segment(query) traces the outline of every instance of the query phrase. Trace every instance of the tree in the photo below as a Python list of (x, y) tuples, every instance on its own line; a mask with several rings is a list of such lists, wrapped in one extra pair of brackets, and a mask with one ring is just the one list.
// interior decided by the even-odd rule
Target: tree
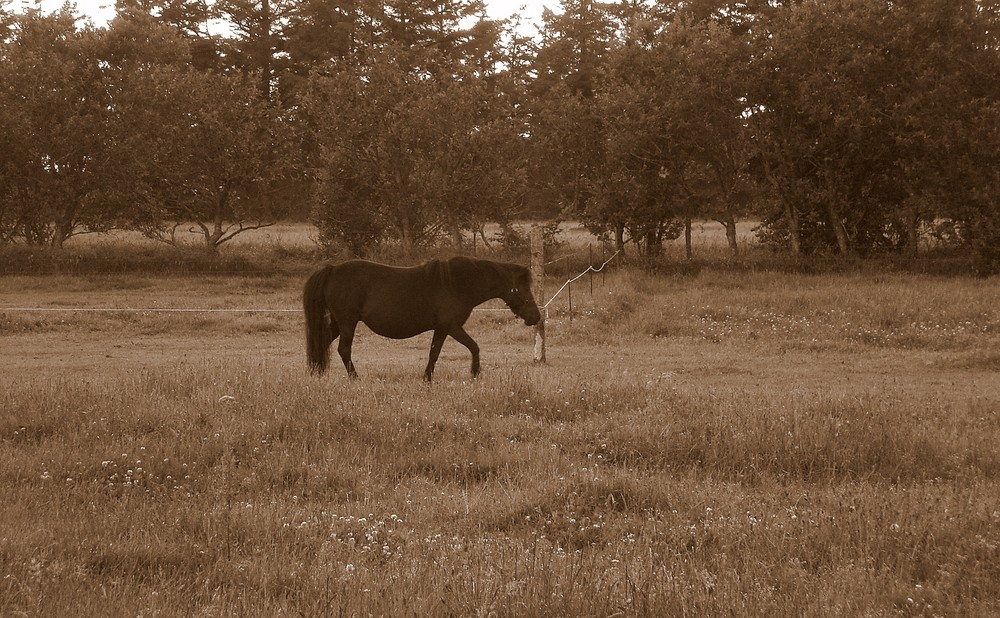
[(657, 254), (662, 241), (679, 233), (678, 218), (689, 221), (694, 215), (715, 217), (725, 226), (731, 250), (736, 253), (736, 219), (747, 211), (754, 191), (750, 166), (753, 152), (747, 122), (745, 68), (750, 56), (747, 36), (733, 24), (729, 11), (727, 24), (711, 11), (687, 4), (650, 8), (642, 3), (624, 2), (604, 8), (621, 39), (609, 45), (599, 69), (593, 97), (587, 98), (585, 89), (574, 98), (556, 87), (547, 102), (561, 101), (564, 112), (538, 136), (551, 140), (552, 150), (562, 147), (571, 155), (558, 159), (569, 173), (563, 186), (579, 214), (595, 233), (613, 232), (618, 246), (623, 247), (625, 230), (647, 254)]
[(267, 100), (272, 100), (281, 76), (290, 69), (286, 52), (288, 36), (286, 31), (297, 8), (295, 3), (289, 0), (217, 0), (213, 6), (215, 16), (229, 24), (231, 32), (221, 46), (228, 65), (245, 73), (257, 76), (261, 96)]
[[(325, 242), (344, 242), (358, 254), (378, 242), (397, 241), (408, 251), (446, 231), (458, 244), (462, 229), (478, 229), (486, 218), (503, 216), (523, 189), (517, 182), (521, 175), (513, 161), (521, 142), (514, 117), (515, 91), (503, 89), (512, 84), (498, 74), (500, 26), (484, 17), (483, 3), (477, 0), (424, 1), (416, 2), (359, 2), (324, 19), (330, 28), (338, 24), (344, 46), (313, 71), (296, 112), (303, 114), (314, 142), (310, 147), (315, 171), (314, 216)], [(321, 14), (311, 9), (312, 19), (295, 24), (299, 34), (310, 32)], [(303, 51), (322, 49), (313, 45)]]
[(0, 232), (7, 241), (18, 238), (33, 244), (47, 243), (60, 248), (72, 235), (106, 230), (118, 223), (120, 211), (115, 199), (122, 172), (110, 134), (109, 82), (100, 62), (101, 39), (96, 31), (88, 27), (78, 29), (75, 17), (65, 9), (48, 17), (33, 9), (13, 19), (9, 27), (10, 37), (3, 40), (0, 67), (0, 122), (3, 127), (0, 143), (5, 154), (0, 182)]
[[(430, 241), (440, 230), (448, 230), (454, 238), (460, 228), (473, 229), (499, 211), (517, 189), (506, 143), (518, 141), (508, 113), (484, 80), (468, 75), (460, 79), (444, 73), (437, 76), (408, 70), (413, 60), (406, 51), (385, 49), (383, 62), (315, 79), (303, 101), (319, 144), (318, 184), (315, 197), (315, 220), (326, 242), (344, 241), (355, 253), (364, 253), (369, 246), (388, 240), (399, 241), (406, 251)], [(398, 63), (393, 52), (405, 57)]]
[(145, 232), (156, 239), (176, 244), (175, 230), (189, 224), (203, 236), (205, 248), (211, 252), (241, 233), (275, 224), (287, 207), (268, 198), (278, 182), (293, 173), (296, 162), (287, 139), (282, 138), (284, 125), (275, 106), (263, 98), (254, 75), (223, 75), (167, 66), (136, 74), (127, 92), (130, 98), (120, 104), (125, 121), (148, 140), (141, 163), (141, 180), (146, 190), (143, 205), (149, 225)]
[(651, 86), (650, 96), (661, 117), (661, 177), (668, 180), (673, 213), (685, 220), (687, 256), (691, 257), (690, 232), (692, 217), (714, 218), (724, 226), (730, 251), (737, 256), (736, 221), (751, 211), (757, 193), (752, 167), (754, 150), (748, 123), (748, 67), (752, 53), (749, 35), (767, 1), (700, 0), (683, 2), (660, 1), (647, 11), (641, 26), (649, 42), (645, 51), (652, 72), (644, 78)]
[(116, 0), (117, 16), (134, 22), (145, 16), (179, 35), (186, 40), (190, 65), (197, 70), (217, 70), (223, 68), (223, 50), (218, 37), (211, 35), (209, 31), (209, 22), (219, 16), (214, 4), (203, 0)]
[(655, 69), (650, 82), (657, 85), (652, 97), (664, 120), (664, 140), (670, 144), (674, 161), (664, 161), (663, 168), (671, 173), (674, 184), (691, 205), (686, 213), (714, 218), (724, 226), (730, 252), (737, 255), (736, 220), (749, 211), (755, 189), (750, 167), (754, 152), (747, 120), (747, 68), (751, 57), (748, 37), (733, 25), (710, 19), (695, 22), (680, 18), (671, 23), (656, 39), (651, 62)]
[(676, 237), (676, 226), (671, 224), (678, 214), (678, 193), (670, 191), (673, 185), (669, 172), (673, 153), (666, 137), (666, 117), (656, 101), (653, 64), (648, 48), (626, 47), (615, 54), (609, 64), (605, 88), (596, 98), (595, 110), (600, 124), (599, 160), (588, 183), (594, 195), (580, 211), (587, 228), (598, 234), (613, 233), (616, 246), (619, 250), (624, 248), (626, 231), (641, 251), (649, 255), (658, 255), (664, 239)]
[(543, 13), (542, 37), (535, 63), (537, 74), (537, 91), (543, 93), (552, 89), (557, 85), (565, 85), (571, 94), (590, 98), (601, 88), (600, 77), (608, 57), (617, 44), (617, 25), (614, 20), (611, 3), (588, 0), (560, 0), (561, 12), (555, 13), (547, 9)]
[(999, 149), (982, 141), (984, 119), (994, 118), (995, 102), (1000, 99), (997, 78), (996, 10), (973, 0), (954, 2), (928, 0), (888, 3), (877, 0), (841, 0), (825, 3), (805, 2), (775, 11), (758, 31), (761, 36), (750, 108), (762, 167), (784, 208), (766, 218), (767, 229), (786, 230), (792, 246), (812, 251), (833, 247), (843, 255), (889, 250), (915, 251), (921, 225), (979, 203), (972, 211), (989, 213), (998, 191), (988, 171)]
[(283, 44), (287, 55), (287, 70), (279, 76), (279, 90), (282, 101), (293, 101), (305, 85), (311, 72), (315, 70), (338, 70), (357, 52), (362, 16), (358, 0), (305, 0), (297, 4), (297, 9), (289, 15)]
[(527, 106), (528, 130), (532, 150), (529, 182), (535, 211), (550, 216), (560, 212), (575, 216), (587, 210), (595, 194), (594, 179), (602, 162), (604, 138), (602, 120), (596, 107), (595, 96), (602, 91), (605, 67), (612, 49), (617, 45), (615, 24), (609, 4), (587, 0), (561, 0), (562, 13), (544, 11), (541, 38), (532, 67), (535, 77), (530, 87), (530, 100)]
[(896, 7), (890, 48), (899, 63), (898, 103), (890, 108), (887, 120), (898, 153), (891, 170), (898, 185), (900, 198), (890, 214), (900, 229), (900, 245), (915, 253), (920, 231), (936, 221), (952, 223), (968, 246), (991, 268), (1000, 267), (1000, 228), (1000, 184), (997, 170), (1000, 165), (1000, 135), (997, 130), (1000, 95), (1000, 6), (972, 1), (943, 2), (939, 0), (913, 0)]

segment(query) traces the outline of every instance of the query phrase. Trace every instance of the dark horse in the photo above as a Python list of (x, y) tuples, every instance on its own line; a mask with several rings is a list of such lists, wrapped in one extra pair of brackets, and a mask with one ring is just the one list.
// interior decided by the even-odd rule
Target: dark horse
[(446, 260), (433, 260), (415, 267), (396, 267), (360, 260), (325, 266), (310, 276), (304, 287), (303, 302), (306, 321), (307, 358), (312, 372), (321, 374), (328, 368), (330, 344), (339, 336), (338, 352), (350, 377), (358, 377), (350, 355), (357, 322), (362, 322), (379, 335), (395, 339), (409, 338), (427, 331), (434, 331), (424, 379), (430, 381), (443, 343), (449, 335), (470, 350), (472, 356), (471, 370), (474, 376), (480, 372), (479, 346), (463, 328), (474, 307), (490, 299), (502, 298), (513, 313), (530, 326), (537, 324), (542, 316), (532, 295), (530, 271), (521, 265), (461, 257)]

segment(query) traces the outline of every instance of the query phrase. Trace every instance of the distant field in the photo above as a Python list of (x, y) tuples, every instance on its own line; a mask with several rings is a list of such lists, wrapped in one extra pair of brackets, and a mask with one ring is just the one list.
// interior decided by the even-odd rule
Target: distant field
[[(288, 248), (314, 247), (318, 234), (315, 227), (307, 223), (280, 223), (273, 226), (238, 235), (224, 246), (247, 247), (263, 247), (278, 245)], [(135, 246), (153, 246), (161, 244), (136, 232), (113, 232), (108, 234), (83, 235), (69, 242), (84, 245), (104, 245), (119, 246), (123, 244)], [(724, 228), (719, 223), (712, 221), (698, 221), (693, 224), (693, 236), (697, 245), (702, 248), (715, 248), (726, 244)], [(584, 246), (589, 243), (597, 244), (594, 238), (579, 222), (570, 221), (562, 223), (560, 239), (571, 246)], [(745, 246), (754, 242), (752, 230), (757, 222), (739, 222), (738, 227), (738, 241)], [(204, 241), (199, 233), (192, 233), (189, 228), (179, 228), (176, 238), (186, 245), (197, 246)], [(500, 228), (492, 224), (485, 227), (487, 239), (491, 240)], [(675, 247), (683, 250), (683, 238), (665, 243), (668, 248)], [(530, 224), (522, 223), (514, 226), (526, 231)]]
[[(798, 274), (725, 271), (708, 266), (687, 274), (655, 275), (628, 266), (574, 287), (572, 321), (566, 296), (549, 306), (547, 365), (531, 365), (532, 332), (504, 310), (475, 312), (468, 328), (483, 349), (483, 375), (470, 381), (466, 349), (449, 340), (431, 386), (420, 381), (430, 336), (395, 343), (361, 331), (354, 347), (361, 380), (349, 382), (338, 366), (321, 379), (306, 373), (300, 313), (0, 312), (0, 616), (214, 615), (707, 616), (989, 616), (1000, 612), (1000, 339), (1000, 280), (894, 274)], [(1, 277), (0, 307), (298, 308), (302, 275), (153, 275), (130, 273)], [(270, 255), (267, 244), (309, 243), (307, 226), (245, 239), (248, 255)], [(553, 292), (565, 279), (556, 276), (545, 283)]]
[[(308, 223), (279, 223), (272, 226), (242, 233), (226, 243), (222, 247), (265, 248), (276, 245), (291, 249), (314, 246), (317, 238), (316, 228)], [(86, 234), (75, 238), (70, 242), (87, 246), (105, 246), (117, 248), (123, 246), (166, 246), (165, 244), (144, 236), (140, 233), (128, 231), (114, 231), (106, 234)], [(199, 229), (196, 233), (194, 226), (183, 226), (177, 229), (176, 238), (184, 246), (199, 247), (205, 242)]]

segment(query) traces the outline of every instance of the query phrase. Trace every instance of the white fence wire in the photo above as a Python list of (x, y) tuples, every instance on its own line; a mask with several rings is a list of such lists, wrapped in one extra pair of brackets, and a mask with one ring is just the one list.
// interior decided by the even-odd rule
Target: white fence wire
[[(60, 312), (69, 313), (302, 313), (302, 308), (199, 308), (127, 307), (35, 307), (13, 306), (11, 307), (0, 307), (0, 313), (9, 312), (28, 313), (32, 312), (43, 313), (56, 313)], [(592, 265), (572, 278), (566, 280), (556, 292), (540, 308), (544, 311), (565, 290), (573, 283), (591, 273), (601, 273), (619, 255), (620, 250), (613, 254), (598, 267)], [(504, 311), (500, 308), (494, 308), (484, 307), (475, 309), (479, 311)]]
[(598, 267), (592, 265), (574, 277), (568, 279), (546, 303), (540, 308), (545, 309), (568, 287), (574, 282), (591, 273), (601, 273), (607, 265), (615, 259), (619, 255), (620, 251), (619, 249)]

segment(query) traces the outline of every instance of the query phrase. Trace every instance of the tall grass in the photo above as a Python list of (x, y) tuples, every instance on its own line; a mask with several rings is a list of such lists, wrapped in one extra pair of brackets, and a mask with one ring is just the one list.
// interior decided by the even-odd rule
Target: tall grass
[[(908, 275), (749, 273), (715, 269), (667, 274), (626, 267), (575, 291), (573, 315), (562, 297), (549, 306), (549, 366), (530, 366), (531, 333), (507, 313), (477, 312), (468, 327), (483, 347), (484, 373), (471, 381), (465, 349), (448, 344), (433, 385), (421, 383), (425, 344), (390, 342), (362, 335), (354, 349), (362, 379), (310, 376), (304, 367), (299, 316), (133, 314), (0, 315), (0, 595), (0, 615), (454, 615), (469, 616), (752, 615), (803, 616), (990, 615), (1000, 612), (1000, 454), (1000, 384), (996, 382), (997, 281)], [(133, 274), (6, 277), (0, 300), (52, 304), (136, 302), (166, 306), (295, 305), (302, 276), (180, 278)]]
[(679, 394), (645, 382), (592, 383), (589, 379), (513, 369), (474, 381), (423, 386), (410, 376), (331, 384), (308, 378), (297, 368), (238, 362), (200, 363), (87, 378), (33, 379), (3, 384), (9, 403), (0, 419), (0, 484), (7, 496), (0, 525), (3, 613), (59, 614), (72, 607), (87, 613), (312, 613), (574, 615), (746, 612), (784, 615), (906, 612), (978, 613), (998, 609), (994, 583), (999, 576), (997, 417), (975, 417), (975, 409), (941, 410), (891, 394), (870, 394), (858, 401), (759, 394), (722, 400)]

